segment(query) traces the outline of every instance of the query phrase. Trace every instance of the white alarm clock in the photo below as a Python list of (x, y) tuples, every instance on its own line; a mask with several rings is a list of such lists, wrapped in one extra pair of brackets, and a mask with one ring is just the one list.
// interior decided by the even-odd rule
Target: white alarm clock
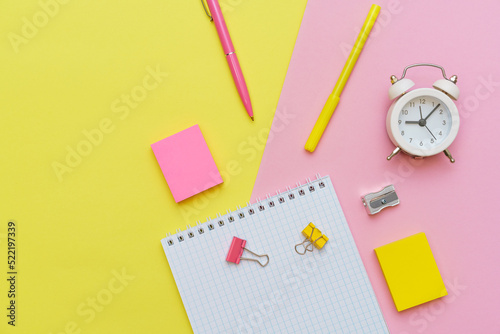
[[(401, 79), (391, 75), (392, 85), (389, 90), (389, 98), (394, 101), (389, 109), (386, 121), (387, 132), (390, 139), (397, 148), (386, 158), (389, 160), (401, 151), (415, 158), (423, 158), (443, 152), (449, 158), (451, 162), (455, 162), (450, 153), (448, 148), (457, 136), (460, 121), (457, 107), (453, 101), (459, 98), (459, 90), (456, 84), (458, 76), (454, 75), (448, 79), (443, 67), (434, 64), (420, 63), (407, 66), (404, 70)], [(407, 91), (415, 85), (410, 79), (405, 78), (406, 72), (410, 67), (429, 66), (441, 69), (444, 79), (439, 79), (433, 84), (433, 88), (421, 88)]]

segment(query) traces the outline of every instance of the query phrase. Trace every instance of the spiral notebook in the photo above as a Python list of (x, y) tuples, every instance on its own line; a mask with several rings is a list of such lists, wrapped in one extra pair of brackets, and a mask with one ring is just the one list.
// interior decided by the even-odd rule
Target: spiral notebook
[[(389, 333), (369, 280), (329, 177), (326, 176), (255, 203), (162, 239), (162, 244), (194, 333)], [(234, 236), (246, 240), (246, 248), (258, 254), (268, 254), (269, 264), (263, 267), (252, 261), (242, 261), (238, 264), (227, 262), (226, 257)], [(294, 249), (295, 245), (304, 241), (302, 231), (311, 221), (330, 240), (321, 248), (300, 256)]]

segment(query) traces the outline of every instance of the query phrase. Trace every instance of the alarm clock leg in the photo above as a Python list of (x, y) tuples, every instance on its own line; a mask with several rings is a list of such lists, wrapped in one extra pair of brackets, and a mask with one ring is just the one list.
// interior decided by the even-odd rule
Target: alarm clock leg
[(453, 162), (454, 164), (455, 160), (452, 156), (448, 149), (447, 149), (443, 151), (446, 156), (446, 158), (447, 156), (452, 164)]
[(390, 160), (401, 151), (400, 147), (396, 147), (396, 148), (387, 158), (387, 160)]

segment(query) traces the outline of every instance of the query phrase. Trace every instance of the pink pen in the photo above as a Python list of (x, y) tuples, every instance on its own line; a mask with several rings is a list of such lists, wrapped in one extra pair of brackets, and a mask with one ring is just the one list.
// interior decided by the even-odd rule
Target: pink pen
[(206, 0), (211, 14), (212, 16), (209, 15), (202, 0), (201, 1), (207, 14), (215, 24), (228, 64), (241, 99), (249, 115), (253, 121), (254, 119), (252, 107), (249, 94), (237, 56), (224, 20), (218, 0)]

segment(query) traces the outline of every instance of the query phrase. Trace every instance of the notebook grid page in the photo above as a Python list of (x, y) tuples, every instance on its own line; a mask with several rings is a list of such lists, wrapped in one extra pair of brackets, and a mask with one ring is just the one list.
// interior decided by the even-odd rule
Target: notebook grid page
[[(305, 332), (356, 333), (389, 333), (329, 177), (324, 177), (305, 185), (163, 239), (162, 244), (192, 327), (195, 333), (301, 333)], [(247, 240), (246, 248), (258, 254), (269, 254), (270, 263), (263, 268), (254, 262), (241, 260), (240, 264), (228, 263), (226, 258), (233, 236)], [(315, 249), (302, 256), (295, 252), (294, 246), (304, 240), (301, 232), (311, 221), (330, 239), (322, 250)], [(244, 251), (243, 257), (253, 257), (249, 252)]]

